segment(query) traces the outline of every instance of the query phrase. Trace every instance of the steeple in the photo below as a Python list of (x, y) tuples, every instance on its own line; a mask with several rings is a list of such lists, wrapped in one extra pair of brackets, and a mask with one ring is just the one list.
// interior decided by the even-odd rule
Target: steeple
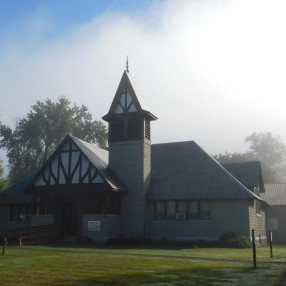
[(127, 69), (124, 71), (120, 82), (114, 98), (108, 113), (101, 118), (109, 123), (109, 142), (143, 139), (144, 138), (150, 140), (150, 121), (158, 119), (148, 109), (143, 101), (137, 86), (136, 81), (128, 72), (128, 59), (127, 62)]
[(128, 57), (127, 55), (126, 66), (126, 72), (129, 73), (129, 68)]
[(151, 142), (150, 121), (158, 119), (149, 110), (144, 103), (139, 91), (135, 79), (128, 73), (129, 68), (127, 59), (126, 67), (108, 113), (102, 118), (109, 123), (109, 166), (118, 177), (128, 187), (128, 194), (122, 196), (121, 205), (121, 229), (123, 235), (135, 235), (144, 236), (146, 200), (146, 193), (150, 184), (151, 160)]

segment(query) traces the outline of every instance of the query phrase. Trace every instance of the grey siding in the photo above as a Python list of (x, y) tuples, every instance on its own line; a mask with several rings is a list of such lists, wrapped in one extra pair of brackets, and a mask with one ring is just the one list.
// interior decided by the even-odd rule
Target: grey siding
[(262, 239), (261, 240), (261, 241), (263, 244), (267, 242), (266, 233), (265, 217), (265, 213), (264, 209), (261, 209), (260, 213), (257, 213), (256, 211), (257, 203), (259, 203), (255, 200), (253, 200), (249, 205), (249, 210), (250, 232), (249, 236), (251, 237), (251, 232), (253, 228), (255, 231), (256, 236), (256, 240)]
[(43, 225), (54, 224), (55, 215), (30, 215), (28, 221), (29, 219), (29, 226), (38, 226)]
[(110, 143), (110, 159), (109, 166), (125, 184), (128, 189), (128, 193), (122, 197), (121, 204), (121, 213), (122, 217), (121, 224), (121, 234), (129, 236), (134, 235), (144, 236), (144, 221), (146, 200), (145, 195), (150, 182), (150, 161), (151, 145), (149, 140), (144, 139), (144, 140)]
[(8, 205), (1, 205), (0, 208), (0, 216), (1, 220), (0, 227), (0, 233), (2, 237), (4, 231), (10, 229), (15, 229), (29, 226), (29, 222), (27, 220), (23, 221), (10, 221), (10, 206)]
[(216, 240), (223, 234), (227, 232), (238, 232), (250, 239), (249, 224), (249, 214), (248, 216), (249, 201), (241, 199), (227, 199), (223, 200), (211, 200), (211, 220), (154, 220), (154, 203), (150, 202), (148, 206), (148, 236), (149, 238), (158, 240), (164, 238), (172, 240), (196, 240), (200, 239), (207, 240)]
[(0, 215), (1, 219), (0, 230), (0, 235), (2, 236), (4, 231), (14, 229), (23, 228), (27, 227), (44, 225), (49, 224), (53, 224), (54, 222), (54, 215), (34, 215), (26, 216), (26, 219), (22, 221), (11, 221), (10, 218), (10, 206), (6, 205), (1, 205), (0, 208)]
[[(102, 214), (85, 214), (83, 215), (82, 216), (82, 235), (90, 238), (98, 242), (105, 242), (109, 239), (118, 237), (120, 230), (120, 221), (121, 217), (120, 215)], [(89, 231), (88, 228), (88, 221), (99, 221), (100, 223), (100, 231)]]
[[(273, 206), (266, 209), (267, 219), (267, 231), (272, 231), (273, 237), (273, 242), (278, 243), (285, 243), (286, 241), (286, 207), (284, 206)], [(273, 225), (270, 224), (271, 220), (275, 219), (275, 223), (272, 222)]]

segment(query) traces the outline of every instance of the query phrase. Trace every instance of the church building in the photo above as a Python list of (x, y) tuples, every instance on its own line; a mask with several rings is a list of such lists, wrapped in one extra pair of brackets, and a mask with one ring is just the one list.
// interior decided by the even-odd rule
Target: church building
[(152, 144), (151, 122), (158, 119), (146, 106), (141, 98), (136, 81), (126, 69), (123, 74), (109, 111), (103, 118), (108, 124), (108, 150), (103, 149), (70, 135), (65, 138), (40, 170), (26, 177), (0, 194), (0, 215), (1, 221), (0, 232), (10, 229), (48, 224), (53, 224), (59, 237), (88, 237), (96, 241), (101, 242), (121, 236), (130, 237), (144, 237), (149, 239), (158, 240), (165, 238), (171, 240), (216, 240), (226, 232), (237, 232), (251, 239), (251, 230), (255, 228), (257, 237), (266, 240), (264, 203), (260, 195), (264, 189), (260, 163), (247, 162), (243, 165), (222, 166), (201, 148), (196, 142), (192, 141), (158, 144)]

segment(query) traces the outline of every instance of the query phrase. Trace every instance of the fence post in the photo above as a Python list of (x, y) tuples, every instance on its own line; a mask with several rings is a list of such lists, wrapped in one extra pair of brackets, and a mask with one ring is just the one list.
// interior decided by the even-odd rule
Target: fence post
[(273, 254), (272, 243), (272, 231), (269, 231), (269, 237), (270, 251), (270, 257), (273, 258)]
[(19, 239), (19, 246), (22, 246), (22, 232), (20, 232), (18, 233)]
[(6, 250), (7, 240), (7, 235), (5, 232), (3, 235), (3, 243), (2, 254), (4, 255)]
[(255, 269), (257, 265), (256, 262), (256, 250), (255, 235), (255, 231), (256, 230), (252, 229), (252, 240), (253, 256), (253, 265)]

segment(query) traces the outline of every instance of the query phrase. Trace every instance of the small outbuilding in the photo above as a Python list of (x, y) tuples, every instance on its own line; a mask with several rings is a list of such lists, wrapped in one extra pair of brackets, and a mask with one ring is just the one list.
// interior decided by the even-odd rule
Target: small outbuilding
[(266, 226), (267, 232), (272, 231), (273, 242), (278, 243), (286, 243), (286, 184), (265, 184), (265, 191), (262, 195), (263, 200), (267, 202), (269, 205), (265, 210), (266, 212), (267, 222)]

